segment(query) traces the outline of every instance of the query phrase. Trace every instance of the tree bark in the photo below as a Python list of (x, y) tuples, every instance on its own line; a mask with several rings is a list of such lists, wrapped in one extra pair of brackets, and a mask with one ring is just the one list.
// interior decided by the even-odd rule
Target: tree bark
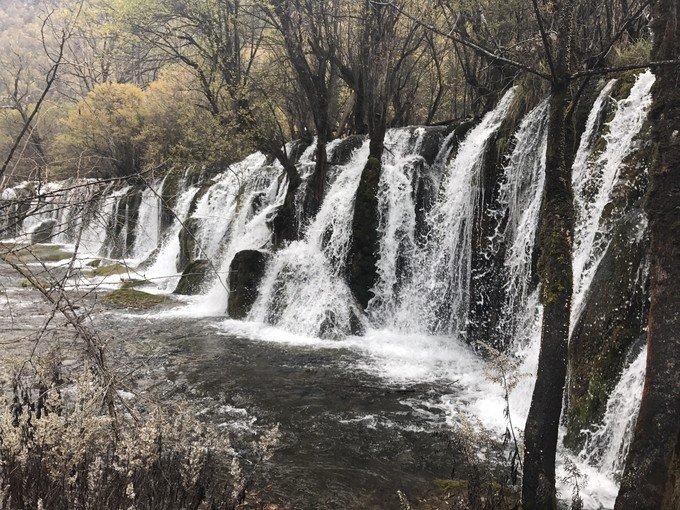
[(301, 182), (299, 175), (295, 166), (286, 153), (284, 149), (280, 148), (276, 148), (273, 152), (278, 161), (282, 164), (288, 181), (288, 185), (284, 199), (284, 202), (274, 218), (272, 224), (273, 244), (276, 249), (281, 248), (285, 243), (297, 240), (299, 229), (295, 207), (295, 196)]
[(573, 106), (569, 88), (569, 71), (570, 51), (573, 32), (574, 0), (556, 1), (551, 6), (557, 17), (556, 21), (555, 56), (553, 60), (551, 45), (545, 40), (546, 58), (551, 67), (552, 89), (548, 130), (545, 185), (539, 233), (539, 259), (538, 268), (543, 316), (537, 376), (525, 430), (525, 447), (522, 494), (523, 510), (551, 510), (557, 508), (555, 485), (555, 463), (559, 426), (568, 361), (568, 340), (573, 283), (572, 260), (572, 248), (574, 224), (574, 211), (571, 168), (573, 157), (573, 134), (571, 126)]
[[(653, 102), (650, 116), (653, 129), (652, 135), (655, 146), (655, 161), (649, 172), (649, 189), (645, 206), (649, 221), (650, 249), (650, 305), (647, 333), (648, 352), (645, 381), (639, 413), (615, 509), (620, 510), (672, 510), (680, 508), (680, 296), (677, 289), (680, 284), (680, 65), (659, 67), (656, 73), (657, 79), (652, 91)], [(677, 0), (659, 0), (653, 4), (653, 23), (654, 45), (652, 51), (652, 61), (677, 58), (680, 53), (680, 7)]]
[(572, 288), (572, 265), (571, 260), (574, 216), (573, 209), (573, 193), (571, 187), (571, 169), (567, 152), (567, 124), (568, 92), (566, 88), (553, 91), (549, 124), (545, 190), (539, 239), (540, 245), (539, 273), (541, 281), (541, 300), (544, 308), (538, 371), (525, 431), (525, 448), (523, 482), (523, 510), (556, 508), (555, 481), (555, 462), (559, 424), (567, 366), (568, 336)]
[(369, 158), (363, 170), (355, 198), (354, 214), (352, 224), (352, 245), (348, 256), (347, 273), (347, 278), (350, 289), (362, 308), (366, 309), (372, 296), (371, 291), (377, 279), (377, 265), (379, 253), (379, 236), (378, 232), (379, 222), (378, 188), (381, 174), (384, 139), (386, 129), (384, 119), (380, 117), (369, 122), (370, 139), (369, 146)]

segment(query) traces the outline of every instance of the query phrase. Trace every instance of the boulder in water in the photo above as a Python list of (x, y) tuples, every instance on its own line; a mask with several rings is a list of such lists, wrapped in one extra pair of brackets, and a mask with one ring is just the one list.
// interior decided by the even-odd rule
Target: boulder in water
[(35, 244), (40, 243), (45, 243), (50, 242), (54, 234), (54, 229), (56, 225), (57, 221), (53, 219), (49, 219), (40, 223), (33, 231), (31, 235), (31, 243)]
[(204, 282), (211, 268), (210, 261), (200, 259), (189, 263), (186, 267), (178, 284), (173, 294), (186, 295), (195, 295), (200, 293)]
[(229, 290), (228, 313), (231, 318), (238, 319), (242, 319), (246, 317), (258, 297), (259, 292), (258, 288), (265, 271), (266, 265), (270, 257), (270, 253), (259, 250), (244, 250), (236, 254), (231, 263), (229, 271)]

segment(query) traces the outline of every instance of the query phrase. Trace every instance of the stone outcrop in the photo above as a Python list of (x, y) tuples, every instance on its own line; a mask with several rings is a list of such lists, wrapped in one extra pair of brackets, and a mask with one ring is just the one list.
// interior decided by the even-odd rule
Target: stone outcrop
[(46, 243), (50, 242), (52, 238), (55, 233), (54, 230), (57, 222), (53, 219), (49, 219), (41, 222), (33, 231), (31, 235), (31, 243), (35, 244), (42, 243)]
[(206, 260), (200, 259), (190, 262), (185, 268), (178, 284), (173, 293), (180, 295), (196, 295), (201, 293), (204, 284), (212, 268), (210, 262)]
[(229, 289), (228, 312), (229, 317), (236, 319), (242, 319), (246, 317), (250, 311), (258, 296), (258, 288), (265, 271), (266, 265), (270, 257), (270, 253), (260, 250), (246, 250), (236, 253), (230, 265), (229, 272)]
[(196, 218), (187, 218), (184, 222), (179, 234), (180, 249), (177, 264), (179, 269), (183, 270), (194, 260), (197, 255), (196, 250), (196, 236), (198, 232), (200, 219)]

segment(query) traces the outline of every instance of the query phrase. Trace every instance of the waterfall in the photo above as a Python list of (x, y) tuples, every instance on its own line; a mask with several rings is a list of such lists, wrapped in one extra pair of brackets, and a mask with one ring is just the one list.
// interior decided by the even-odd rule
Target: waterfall
[(526, 321), (526, 313), (534, 315), (537, 307), (533, 306), (527, 309), (528, 298), (532, 288), (533, 273), (532, 266), (545, 180), (545, 171), (547, 140), (547, 125), (549, 114), (549, 100), (546, 99), (524, 118), (514, 137), (514, 148), (505, 167), (499, 194), (500, 209), (494, 214), (500, 220), (499, 227), (504, 223), (504, 228), (495, 234), (494, 244), (501, 242), (507, 246), (504, 263), (507, 274), (507, 281), (505, 287), (505, 299), (499, 329), (516, 342), (525, 342), (528, 332), (518, 335), (522, 320)]
[(492, 242), (492, 249), (497, 249), (501, 243), (506, 246), (503, 264), (505, 272), (505, 296), (498, 328), (511, 341), (510, 350), (519, 362), (514, 375), (518, 382), (509, 395), (510, 405), (514, 426), (524, 428), (532, 396), (540, 346), (542, 308), (539, 303), (538, 289), (534, 286), (533, 262), (545, 181), (545, 170), (550, 102), (546, 99), (524, 117), (514, 136), (514, 147), (504, 167), (499, 194), (499, 208), (493, 213), (499, 223)]
[(425, 171), (425, 159), (419, 154), (425, 133), (425, 129), (419, 128), (413, 133), (406, 129), (390, 131), (385, 144), (388, 149), (383, 157), (381, 173), (378, 189), (379, 226), (378, 231), (380, 240), (377, 267), (377, 281), (372, 290), (374, 296), (369, 303), (367, 313), (373, 325), (387, 326), (386, 319), (394, 316), (400, 281), (404, 277), (399, 273), (405, 271), (399, 261), (410, 259), (417, 248), (416, 241), (416, 197), (414, 186), (419, 177), (418, 173)]
[(105, 251), (111, 230), (111, 225), (114, 219), (120, 199), (129, 191), (130, 187), (123, 187), (125, 188), (115, 189), (109, 193), (105, 190), (88, 213), (87, 218), (83, 218), (84, 223), (81, 239), (81, 254), (94, 257), (107, 255)]
[(635, 425), (637, 419), (644, 382), (646, 366), (647, 348), (645, 347), (624, 370), (618, 383), (609, 397), (603, 419), (597, 427), (589, 433), (579, 457), (588, 464), (596, 467), (604, 474), (613, 477), (621, 474), (632, 438)]
[(251, 311), (250, 319), (259, 322), (272, 324), (302, 334), (315, 336), (333, 334), (349, 334), (353, 329), (352, 324), (357, 315), (351, 294), (344, 280), (344, 264), (349, 247), (354, 199), (362, 171), (368, 157), (368, 140), (352, 156), (350, 161), (336, 170), (337, 176), (326, 192), (322, 205), (313, 222), (308, 226), (303, 239), (292, 243), (275, 254), (260, 285), (260, 294)]
[(192, 305), (190, 312), (199, 315), (221, 315), (226, 312), (228, 301), (228, 278), (229, 268), (234, 257), (240, 250), (265, 248), (271, 240), (271, 233), (268, 224), (273, 215), (282, 202), (287, 188), (287, 182), (282, 176), (282, 167), (277, 163), (266, 167), (265, 155), (256, 153), (234, 167), (234, 171), (224, 175), (214, 184), (200, 202), (194, 215), (200, 222), (197, 238), (202, 257), (217, 261), (217, 274), (213, 274), (206, 294), (202, 296), (198, 302)]
[[(634, 149), (634, 138), (640, 131), (646, 119), (651, 102), (650, 90), (656, 78), (649, 70), (638, 76), (628, 97), (616, 103), (616, 112), (611, 122), (607, 126), (609, 132), (605, 134), (606, 148), (590, 163), (590, 146), (588, 129), (583, 135), (573, 171), (576, 215), (576, 224), (574, 240), (574, 294), (572, 302), (571, 331), (575, 326), (582, 312), (588, 290), (600, 262), (610, 242), (610, 224), (604, 216), (605, 208), (611, 201), (613, 192), (619, 180), (620, 169), (625, 159)], [(606, 86), (602, 93), (607, 95)]]
[(179, 234), (186, 219), (193, 199), (199, 188), (191, 186), (185, 189), (186, 181), (184, 178), (174, 210), (175, 217), (172, 224), (165, 235), (162, 241), (157, 255), (154, 262), (144, 273), (145, 277), (162, 290), (172, 291), (179, 280), (178, 269), (177, 263), (180, 250), (180, 243)]
[(160, 239), (160, 229), (161, 203), (160, 194), (164, 180), (158, 184), (152, 185), (146, 188), (142, 193), (135, 230), (134, 239), (134, 244), (132, 250), (132, 258), (142, 261), (145, 260), (156, 248)]
[(481, 202), (480, 180), (487, 143), (500, 127), (513, 102), (516, 89), (512, 87), (503, 97), (495, 109), (485, 115), (479, 124), (469, 132), (460, 145), (457, 155), (446, 170), (437, 201), (426, 217), (429, 233), (424, 247), (414, 251), (411, 263), (413, 274), (405, 283), (391, 321), (399, 330), (440, 333), (457, 336), (465, 331), (468, 307), (471, 264), (472, 224)]

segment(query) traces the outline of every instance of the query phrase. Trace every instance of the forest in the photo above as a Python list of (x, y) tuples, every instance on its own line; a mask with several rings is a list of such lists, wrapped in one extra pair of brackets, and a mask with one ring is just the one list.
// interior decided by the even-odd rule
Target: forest
[(0, 0), (0, 509), (304, 509), (308, 508), (680, 510), (680, 83), (680, 1), (674, 0)]

